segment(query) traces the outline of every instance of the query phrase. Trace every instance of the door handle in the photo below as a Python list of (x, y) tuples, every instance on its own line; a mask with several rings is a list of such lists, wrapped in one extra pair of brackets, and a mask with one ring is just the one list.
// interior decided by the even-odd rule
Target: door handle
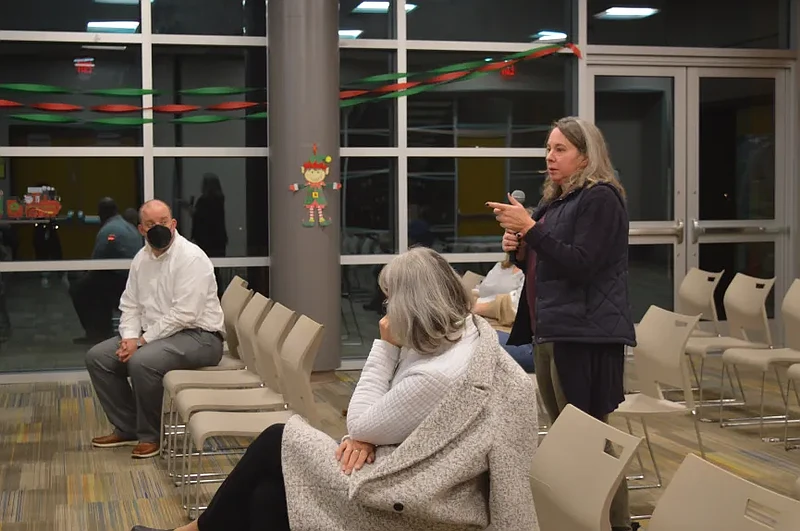
[(699, 237), (702, 234), (704, 234), (706, 229), (702, 227), (697, 219), (693, 219), (691, 225), (691, 244), (694, 245), (698, 243)]
[(678, 245), (683, 244), (685, 229), (683, 220), (677, 220), (675, 224), (671, 227), (647, 228), (633, 228), (629, 229), (629, 236), (634, 237), (672, 236), (676, 238)]
[(780, 234), (784, 234), (788, 231), (786, 227), (745, 226), (743, 227), (703, 227), (697, 219), (692, 219), (692, 244), (697, 244), (698, 240), (701, 235), (764, 235), (769, 234), (773, 235)]

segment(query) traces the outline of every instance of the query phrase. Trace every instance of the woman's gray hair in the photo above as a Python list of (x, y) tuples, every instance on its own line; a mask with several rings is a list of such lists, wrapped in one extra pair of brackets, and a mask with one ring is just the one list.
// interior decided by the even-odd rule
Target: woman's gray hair
[(472, 300), (460, 278), (447, 261), (436, 251), (423, 247), (415, 247), (396, 257), (384, 267), (379, 276), (379, 286), (388, 298), (387, 315), (392, 335), (401, 345), (412, 348), (422, 354), (437, 354), (457, 341), (462, 335), (466, 318), (471, 315)]
[(577, 149), (585, 159), (586, 165), (561, 183), (555, 183), (548, 177), (544, 182), (542, 204), (547, 204), (575, 189), (594, 186), (599, 183), (608, 183), (618, 190), (624, 199), (625, 195), (624, 188), (615, 175), (605, 139), (596, 125), (576, 117), (565, 117), (555, 122), (552, 126), (550, 132), (557, 128)]

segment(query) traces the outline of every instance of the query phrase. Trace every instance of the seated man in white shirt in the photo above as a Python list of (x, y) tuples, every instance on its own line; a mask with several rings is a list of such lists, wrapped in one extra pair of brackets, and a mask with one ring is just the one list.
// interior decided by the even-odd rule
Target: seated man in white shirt
[(224, 321), (212, 263), (203, 251), (178, 233), (170, 208), (160, 200), (150, 200), (141, 207), (139, 231), (145, 236), (147, 243), (133, 259), (126, 287), (120, 302), (121, 317), (118, 336), (97, 344), (87, 354), (86, 365), (99, 400), (114, 429), (112, 434), (92, 439), (93, 446), (101, 448), (134, 446), (132, 458), (146, 458), (158, 455), (163, 391), (162, 378), (167, 371), (217, 365), (222, 357)]

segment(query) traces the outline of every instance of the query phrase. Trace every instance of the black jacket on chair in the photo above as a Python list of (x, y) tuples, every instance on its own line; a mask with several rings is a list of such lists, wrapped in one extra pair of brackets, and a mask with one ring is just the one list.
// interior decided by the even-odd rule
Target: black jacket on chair
[(532, 330), (526, 291), (527, 283), (523, 288), (515, 321), (508, 341), (508, 345), (565, 341), (588, 343), (619, 343), (635, 347), (635, 336), (628, 295), (628, 242), (629, 220), (624, 200), (613, 186), (603, 183), (575, 190), (549, 204), (537, 208), (533, 215), (537, 223), (523, 238), (527, 246), (535, 251), (537, 260), (535, 280), (536, 300), (536, 330)]

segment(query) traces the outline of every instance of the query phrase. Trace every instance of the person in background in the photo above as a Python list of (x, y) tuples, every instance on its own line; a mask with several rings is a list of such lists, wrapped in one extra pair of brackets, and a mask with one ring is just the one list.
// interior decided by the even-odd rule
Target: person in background
[[(192, 214), (192, 227), (191, 240), (196, 244), (210, 257), (225, 257), (228, 240), (225, 212), (225, 198), (219, 177), (212, 173), (206, 173), (202, 178), (201, 195), (193, 205)], [(222, 289), (222, 284), (218, 269), (215, 273), (218, 286)]]
[[(77, 315), (85, 332), (85, 336), (74, 339), (75, 344), (92, 345), (113, 336), (115, 332), (112, 325), (113, 310), (118, 305), (129, 275), (127, 270), (93, 270), (85, 273), (80, 277), (70, 283), (69, 293)], [(98, 211), (101, 227), (97, 234), (91, 259), (132, 259), (143, 246), (143, 240), (137, 229), (119, 215), (115, 201), (107, 196), (99, 201)]]
[[(523, 530), (538, 530), (530, 486), (529, 468), (537, 443), (537, 408), (534, 384), (500, 347), (493, 329), (482, 318), (471, 315), (471, 299), (457, 274), (442, 256), (429, 248), (414, 248), (394, 258), (380, 273), (379, 283), (388, 300), (386, 316), (380, 321), (380, 339), (375, 341), (350, 402), (347, 418), (348, 435), (340, 442), (315, 429), (298, 416), (268, 428), (252, 443), (198, 520), (175, 531), (215, 531), (268, 529), (272, 531), (305, 530), (457, 531), (472, 529)], [(133, 531), (154, 531), (144, 526), (134, 526)]]
[(139, 223), (139, 215), (137, 210), (133, 208), (128, 208), (123, 212), (122, 216), (126, 221), (135, 227), (138, 227)]
[(147, 245), (138, 251), (131, 264), (130, 273), (120, 303), (121, 316), (118, 336), (106, 340), (89, 349), (86, 358), (86, 365), (98, 399), (114, 429), (113, 434), (92, 438), (92, 445), (99, 448), (133, 446), (132, 458), (149, 458), (159, 454), (164, 374), (171, 370), (192, 369), (217, 365), (222, 357), (224, 319), (211, 262), (202, 250), (178, 233), (170, 208), (161, 200), (150, 200), (141, 207), (139, 232), (146, 237)]
[[(509, 194), (510, 204), (487, 203), (506, 232), (502, 241), (503, 251), (515, 254), (526, 277), (518, 313), (508, 343), (514, 345), (525, 344), (535, 340), (535, 360), (537, 381), (547, 411), (553, 422), (568, 403), (604, 422), (624, 399), (625, 347), (636, 345), (628, 291), (628, 244), (629, 220), (623, 187), (615, 177), (605, 140), (595, 125), (573, 116), (556, 121), (549, 134), (546, 147), (547, 175), (540, 204), (532, 216)], [(611, 504), (610, 522), (613, 531), (629, 531), (631, 527), (627, 484), (624, 477)]]
[[(524, 272), (507, 259), (496, 264), (483, 280), (473, 291), (473, 295), (476, 299), (473, 308), (473, 312), (489, 319), (498, 326), (507, 327), (513, 324), (516, 315), (524, 281)], [(497, 330), (499, 342), (527, 373), (535, 373), (532, 344), (514, 345), (508, 345), (509, 332)]]

